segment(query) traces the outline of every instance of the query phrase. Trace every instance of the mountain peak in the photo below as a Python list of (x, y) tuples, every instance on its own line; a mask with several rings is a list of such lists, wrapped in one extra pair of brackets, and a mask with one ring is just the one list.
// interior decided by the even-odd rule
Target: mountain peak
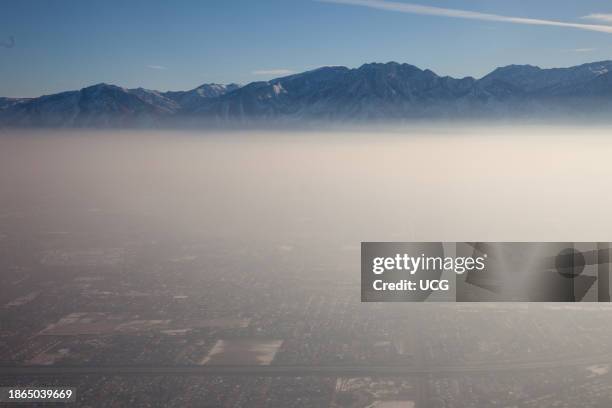
[(211, 98), (216, 98), (238, 89), (242, 86), (235, 83), (226, 84), (210, 83), (206, 83), (187, 91), (171, 91), (163, 93), (163, 96), (172, 100), (181, 106), (181, 110), (186, 111), (192, 111), (205, 101)]
[(483, 79), (487, 77), (494, 77), (514, 75), (528, 75), (542, 70), (537, 66), (527, 64), (521, 65), (513, 64), (505, 66), (496, 68), (496, 69), (484, 77)]
[(88, 90), (107, 89), (125, 89), (116, 85), (115, 85), (102, 82), (100, 83), (99, 83), (82, 88), (82, 90)]
[(358, 70), (392, 70), (396, 69), (413, 70), (424, 71), (416, 66), (406, 63), (399, 63), (394, 61), (390, 61), (385, 63), (379, 63), (375, 62), (369, 63), (364, 64), (359, 67)]

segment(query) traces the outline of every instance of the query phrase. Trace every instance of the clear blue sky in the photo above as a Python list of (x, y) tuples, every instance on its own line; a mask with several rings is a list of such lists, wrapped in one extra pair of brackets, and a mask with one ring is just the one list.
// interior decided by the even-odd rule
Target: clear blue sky
[[(0, 0), (0, 96), (34, 96), (106, 82), (128, 87), (143, 87), (162, 90), (190, 89), (204, 82), (246, 82), (269, 79), (287, 71), (301, 71), (325, 65), (341, 65), (356, 67), (366, 62), (405, 62), (452, 76), (481, 76), (500, 65), (528, 63), (544, 67), (567, 66), (612, 58), (612, 0), (422, 0), (389, 2), (385, 0), (338, 0), (334, 2), (307, 0), (204, 0), (168, 1)], [(595, 29), (561, 26), (548, 21), (597, 25)], [(501, 16), (493, 19), (479, 14), (467, 18), (458, 18), (464, 10)], [(546, 20), (542, 22), (516, 23), (506, 17), (517, 17)], [(428, 7), (403, 9), (402, 3)]]

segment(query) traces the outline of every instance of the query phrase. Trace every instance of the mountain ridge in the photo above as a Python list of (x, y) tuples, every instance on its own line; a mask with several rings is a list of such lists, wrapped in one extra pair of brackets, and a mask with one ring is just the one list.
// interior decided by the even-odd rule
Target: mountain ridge
[(113, 127), (178, 126), (182, 124), (237, 123), (256, 121), (286, 122), (310, 120), (352, 121), (463, 118), (499, 118), (564, 115), (591, 115), (609, 118), (612, 111), (612, 61), (601, 61), (564, 68), (542, 68), (531, 65), (510, 65), (497, 68), (481, 78), (441, 76), (432, 71), (409, 64), (391, 61), (386, 63), (367, 63), (355, 68), (328, 66), (265, 81), (252, 82), (243, 86), (236, 84), (203, 84), (189, 91), (159, 91), (140, 88), (129, 89), (110, 84), (101, 83), (80, 89), (32, 98), (0, 98), (0, 125), (11, 127)]

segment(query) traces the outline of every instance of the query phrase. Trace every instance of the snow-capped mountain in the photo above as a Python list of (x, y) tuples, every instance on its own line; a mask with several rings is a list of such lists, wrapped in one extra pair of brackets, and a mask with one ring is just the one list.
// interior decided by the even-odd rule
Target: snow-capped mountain
[(197, 111), (201, 116), (228, 119), (243, 118), (267, 118), (284, 117), (328, 119), (341, 119), (412, 118), (426, 116), (441, 108), (454, 110), (458, 107), (454, 102), (469, 94), (476, 81), (472, 78), (456, 79), (448, 77), (441, 77), (429, 70), (423, 70), (411, 65), (391, 62), (386, 64), (366, 64), (356, 69), (350, 69), (343, 67), (327, 67), (266, 82), (258, 82), (250, 84), (234, 92), (206, 101)]
[(104, 84), (99, 84), (76, 91), (70, 91), (31, 99), (12, 105), (0, 112), (0, 120), (6, 124), (20, 126), (40, 126), (63, 127), (67, 126), (84, 127), (126, 126), (145, 125), (154, 123), (165, 116), (172, 115), (178, 108), (177, 104), (173, 109), (170, 105), (172, 101), (158, 95), (154, 92), (140, 89), (132, 91), (112, 85)]
[(192, 90), (186, 91), (171, 91), (163, 93), (163, 96), (174, 101), (186, 111), (191, 111), (198, 108), (203, 101), (209, 98), (215, 98), (237, 89), (241, 86), (234, 83), (226, 85), (210, 83), (212, 84), (204, 84)]
[(204, 84), (190, 91), (164, 92), (142, 89), (127, 89), (112, 85), (100, 84), (74, 91), (28, 99), (0, 98), (0, 124), (7, 126), (43, 126), (106, 127), (196, 124), (244, 122), (264, 120), (270, 123), (277, 121), (328, 120), (336, 121), (436, 119), (441, 118), (481, 118), (546, 117), (553, 114), (574, 117), (589, 115), (612, 119), (612, 61), (604, 61), (567, 68), (544, 69), (528, 65), (514, 65), (498, 68), (481, 79), (440, 76), (430, 70), (423, 70), (412, 65), (393, 62), (366, 64), (354, 69), (343, 67), (325, 67), (268, 81), (239, 85)]
[(197, 94), (199, 99), (205, 99), (208, 95), (219, 96), (236, 86), (203, 85), (191, 91), (164, 93), (143, 88), (129, 89), (102, 83), (74, 91), (70, 91), (28, 99), (17, 99), (1, 98), (0, 103), (0, 124), (11, 126), (70, 127), (132, 127), (161, 125), (184, 109), (184, 106), (190, 106), (181, 98), (188, 98), (192, 93)]
[(612, 61), (586, 64), (569, 68), (542, 69), (538, 67), (527, 65), (513, 65), (497, 69), (480, 80), (479, 83), (486, 88), (498, 82), (511, 85), (519, 92), (527, 94), (552, 96), (565, 93), (569, 90), (579, 93), (584, 93), (593, 83), (597, 83), (603, 77), (612, 73)]

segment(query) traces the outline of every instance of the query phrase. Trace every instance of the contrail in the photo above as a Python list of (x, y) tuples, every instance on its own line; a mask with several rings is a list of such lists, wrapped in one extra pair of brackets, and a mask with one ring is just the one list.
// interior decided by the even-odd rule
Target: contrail
[(382, 10), (414, 14), (466, 19), (494, 22), (499, 22), (529, 25), (549, 26), (570, 28), (607, 33), (612, 34), (612, 26), (593, 24), (572, 23), (553, 20), (518, 17), (507, 16), (455, 9), (443, 8), (416, 4), (382, 0), (316, 0), (322, 2), (365, 7)]

